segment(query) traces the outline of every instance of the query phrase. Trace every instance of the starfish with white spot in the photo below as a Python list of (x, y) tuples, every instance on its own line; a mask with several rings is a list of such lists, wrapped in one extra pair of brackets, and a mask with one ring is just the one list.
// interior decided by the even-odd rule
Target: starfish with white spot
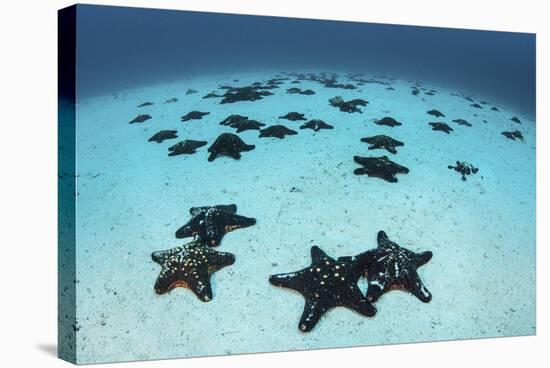
[(317, 246), (312, 246), (311, 251), (312, 262), (310, 266), (295, 272), (273, 275), (269, 279), (270, 283), (277, 286), (293, 289), (303, 295), (306, 301), (299, 325), (299, 329), (304, 332), (311, 331), (317, 323), (322, 315), (330, 309), (337, 306), (343, 306), (356, 311), (365, 316), (374, 316), (376, 309), (367, 301), (356, 284), (362, 273), (352, 257), (341, 257), (336, 260), (330, 257)]
[(370, 250), (356, 256), (356, 261), (364, 271), (369, 283), (367, 294), (367, 300), (371, 303), (376, 302), (383, 293), (395, 289), (400, 289), (408, 291), (422, 301), (426, 303), (430, 301), (432, 296), (423, 283), (418, 274), (417, 269), (428, 262), (432, 257), (432, 251), (427, 251), (419, 253), (415, 253), (392, 242), (384, 231), (380, 231), (377, 238), (378, 246), (376, 249)]
[(211, 274), (224, 267), (233, 264), (235, 260), (235, 256), (230, 253), (216, 251), (204, 245), (201, 240), (196, 240), (184, 245), (167, 250), (152, 252), (152, 260), (161, 265), (161, 270), (154, 287), (157, 294), (164, 294), (172, 290), (177, 287), (182, 287), (190, 289), (202, 302), (209, 302), (212, 298), (212, 290), (210, 280)]

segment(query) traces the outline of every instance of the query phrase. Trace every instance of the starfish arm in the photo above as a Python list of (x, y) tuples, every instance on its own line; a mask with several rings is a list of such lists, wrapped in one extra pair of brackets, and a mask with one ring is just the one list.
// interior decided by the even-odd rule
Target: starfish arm
[(416, 267), (419, 267), (425, 264), (432, 258), (433, 254), (431, 251), (426, 251), (415, 255), (415, 261)]
[(353, 310), (354, 310), (363, 315), (371, 317), (376, 314), (376, 308), (365, 299), (359, 288), (356, 285), (348, 301), (344, 301), (343, 305)]
[(268, 278), (270, 283), (276, 286), (283, 287), (295, 290), (299, 292), (303, 291), (304, 285), (304, 279), (303, 274), (304, 270), (300, 271), (288, 273), (272, 275)]
[(208, 161), (214, 161), (215, 157), (216, 158), (218, 154), (218, 152), (211, 151), (211, 152), (208, 158)]
[(208, 264), (216, 267), (216, 269), (231, 265), (235, 262), (235, 258), (234, 254), (226, 252), (213, 252), (207, 255), (208, 263)]
[(157, 263), (161, 265), (163, 265), (168, 258), (175, 254), (179, 253), (182, 249), (181, 247), (176, 247), (171, 249), (162, 251), (156, 251), (151, 254), (152, 260)]
[(195, 216), (198, 212), (206, 210), (210, 207), (207, 206), (203, 206), (199, 207), (191, 207), (189, 210), (189, 212), (191, 216)]
[(211, 286), (210, 277), (207, 272), (201, 272), (197, 274), (199, 278), (192, 278), (187, 282), (187, 286), (201, 301), (206, 302), (212, 300), (212, 290)]
[(388, 146), (386, 147), (389, 152), (393, 154), (396, 154), (397, 153), (396, 149), (392, 146)]
[(424, 285), (419, 276), (416, 272), (411, 272), (407, 277), (405, 281), (405, 285), (406, 289), (419, 299), (421, 302), (427, 303), (431, 301), (432, 296), (431, 294)]
[(324, 260), (328, 260), (332, 261), (334, 260), (330, 257), (322, 250), (317, 246), (312, 246), (311, 249), (310, 253), (311, 251), (312, 264), (319, 263), (317, 262), (321, 262)]
[(317, 301), (306, 300), (303, 312), (299, 324), (299, 329), (303, 332), (308, 332), (312, 330), (319, 320), (322, 315), (328, 310), (323, 304)]
[(379, 231), (377, 235), (377, 241), (378, 247), (383, 247), (389, 243), (391, 242), (388, 237), (386, 233), (383, 231)]

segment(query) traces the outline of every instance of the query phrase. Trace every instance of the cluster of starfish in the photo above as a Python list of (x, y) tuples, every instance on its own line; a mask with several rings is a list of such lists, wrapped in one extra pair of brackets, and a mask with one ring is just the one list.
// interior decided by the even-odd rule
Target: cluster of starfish
[[(305, 297), (305, 306), (298, 327), (303, 332), (311, 331), (324, 313), (334, 307), (341, 306), (349, 308), (363, 315), (371, 317), (376, 314), (376, 309), (373, 305), (385, 292), (396, 289), (406, 290), (425, 303), (431, 300), (431, 294), (424, 285), (418, 274), (417, 269), (429, 261), (432, 257), (432, 252), (428, 251), (416, 253), (402, 247), (390, 240), (384, 231), (379, 231), (378, 236), (378, 247), (352, 257), (340, 257), (336, 259), (329, 256), (317, 246), (311, 247), (311, 255), (312, 261), (310, 266), (295, 272), (273, 275), (269, 277), (270, 284), (295, 290)], [(368, 289), (365, 296), (356, 284), (362, 275), (368, 279)]]
[(154, 287), (157, 294), (164, 294), (177, 287), (189, 288), (202, 302), (209, 302), (213, 297), (210, 279), (212, 273), (226, 266), (232, 265), (236, 257), (230, 253), (217, 251), (211, 248), (219, 246), (224, 235), (234, 230), (251, 226), (257, 223), (255, 219), (235, 214), (238, 206), (232, 205), (224, 205), (197, 207), (192, 207), (190, 211), (191, 219), (184, 225), (177, 230), (175, 234), (176, 238), (194, 237), (194, 240), (184, 245), (166, 250), (152, 252), (152, 260), (161, 266), (161, 270)]

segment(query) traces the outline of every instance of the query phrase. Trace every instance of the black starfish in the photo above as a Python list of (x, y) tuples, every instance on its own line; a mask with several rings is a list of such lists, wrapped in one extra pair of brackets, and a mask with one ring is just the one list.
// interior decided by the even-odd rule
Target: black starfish
[(303, 116), (305, 115), (297, 112), (290, 112), (283, 116), (279, 116), (279, 119), (286, 119), (291, 121), (306, 120), (308, 120)]
[(150, 115), (146, 114), (143, 114), (139, 115), (131, 121), (130, 120), (129, 124), (140, 123), (144, 122), (152, 118)]
[(378, 120), (374, 120), (374, 123), (378, 125), (384, 125), (392, 127), (398, 126), (402, 125), (402, 123), (398, 121), (397, 121), (393, 118), (389, 117), (385, 117), (383, 118)]
[(233, 124), (233, 126), (232, 127), (237, 129), (236, 132), (239, 133), (248, 130), (260, 130), (260, 128), (266, 125), (255, 120), (246, 119), (248, 120), (241, 121), (237, 123)]
[(376, 302), (383, 293), (395, 289), (403, 289), (410, 292), (420, 300), (426, 303), (430, 301), (432, 296), (422, 282), (417, 272), (418, 268), (428, 262), (432, 257), (432, 251), (427, 251), (420, 253), (415, 253), (398, 245), (390, 240), (384, 231), (379, 231), (377, 238), (378, 244), (377, 248), (366, 252), (357, 256), (356, 260), (365, 271), (365, 275), (369, 283), (366, 299), (371, 303)]
[(244, 142), (240, 137), (234, 134), (230, 133), (222, 133), (214, 142), (207, 151), (211, 153), (207, 161), (212, 161), (220, 155), (224, 155), (232, 157), (235, 159), (240, 159), (241, 155), (240, 153), (250, 151), (254, 149), (256, 145), (249, 145)]
[(161, 130), (152, 136), (148, 141), (151, 142), (155, 141), (153, 142), (161, 143), (165, 140), (170, 139), (174, 139), (178, 137), (177, 134), (177, 130)]
[(515, 116), (514, 117), (510, 119), (512, 121), (519, 124), (522, 124), (519, 118)]
[(456, 123), (459, 125), (463, 125), (468, 127), (472, 127), (472, 124), (467, 121), (463, 119), (456, 119), (452, 121)]
[(259, 137), (275, 137), (281, 139), (282, 139), (287, 135), (295, 135), (298, 133), (297, 132), (286, 127), (282, 125), (273, 125), (261, 130), (260, 129), (260, 133)]
[(150, 102), (145, 102), (137, 106), (140, 107), (144, 107), (154, 105), (154, 103)]
[(168, 250), (153, 252), (151, 256), (153, 261), (161, 265), (161, 270), (154, 287), (156, 294), (164, 294), (177, 287), (182, 287), (190, 289), (201, 301), (207, 302), (213, 299), (212, 291), (210, 279), (212, 273), (226, 266), (234, 264), (235, 256), (230, 253), (216, 251), (205, 246), (200, 240), (196, 240), (182, 246), (173, 248)]
[(442, 131), (448, 134), (453, 130), (450, 126), (445, 123), (441, 122), (432, 122), (428, 124), (432, 126), (432, 130), (437, 131)]
[(500, 110), (498, 108), (493, 106), (492, 108), (491, 106), (491, 110), (499, 112), (498, 111)]
[(385, 135), (376, 135), (376, 136), (361, 138), (361, 142), (369, 143), (370, 145), (367, 149), (371, 150), (383, 148), (395, 155), (397, 152), (395, 147), (404, 146), (404, 143)]
[(427, 111), (427, 113), (436, 117), (444, 117), (445, 115), (439, 111), (435, 109), (434, 109)]
[(188, 222), (177, 230), (175, 234), (176, 238), (184, 238), (193, 236), (197, 236), (209, 246), (218, 246), (223, 236), (227, 233), (237, 229), (244, 228), (254, 225), (256, 222), (256, 218), (250, 218), (236, 214), (238, 207), (234, 204), (223, 205), (196, 207), (192, 207), (189, 211), (191, 218)]
[(516, 131), (502, 131), (504, 132), (500, 133), (509, 139), (514, 140), (517, 138), (521, 140), (525, 139), (524, 138), (522, 134), (519, 130), (514, 130)]
[(170, 152), (167, 156), (174, 156), (184, 154), (192, 154), (196, 153), (196, 149), (202, 147), (208, 143), (205, 141), (189, 140), (185, 140), (180, 142), (168, 148)]
[(315, 95), (315, 92), (314, 91), (310, 89), (305, 89), (307, 90), (303, 90), (298, 94), (305, 95)]
[(322, 129), (333, 129), (333, 126), (330, 125), (321, 120), (317, 119), (313, 119), (298, 127), (301, 129), (311, 129), (317, 132)]
[(364, 167), (353, 170), (355, 175), (367, 175), (370, 177), (377, 177), (390, 182), (394, 183), (398, 181), (395, 175), (398, 173), (405, 174), (409, 173), (409, 169), (394, 162), (389, 160), (387, 156), (375, 157), (370, 157), (354, 156), (354, 161)]
[(293, 87), (288, 89), (285, 91), (289, 94), (297, 94), (301, 93), (301, 89), (296, 87)]
[(366, 106), (368, 103), (368, 101), (361, 99), (355, 99), (348, 101), (344, 101), (341, 96), (337, 96), (328, 100), (331, 106), (338, 107), (341, 111), (350, 113), (357, 112), (362, 113), (362, 110), (356, 106)]
[(202, 119), (203, 116), (210, 114), (209, 112), (192, 111), (181, 117), (181, 121), (197, 120)]
[(165, 103), (174, 103), (178, 101), (178, 99), (174, 97), (175, 98), (171, 98), (165, 101)]
[(476, 103), (472, 104), (469, 106), (480, 109), (484, 108), (480, 105), (481, 104)]
[(449, 169), (453, 169), (462, 175), (462, 180), (466, 182), (466, 175), (474, 174), (478, 172), (478, 168), (474, 167), (473, 165), (466, 162), (464, 162), (456, 161), (456, 165), (455, 166), (449, 165), (448, 167)]
[(235, 114), (228, 116), (228, 117), (219, 123), (221, 125), (233, 127), (240, 122), (247, 120), (248, 118), (247, 116), (243, 116), (236, 114)]
[(203, 99), (214, 98), (220, 98), (224, 96), (220, 95), (219, 95), (214, 92), (212, 92), (202, 97)]
[(194, 94), (198, 92), (198, 91), (193, 89), (189, 89), (186, 91), (186, 95)]
[(419, 94), (420, 90), (419, 92), (419, 89), (415, 88), (413, 88), (411, 93), (415, 96)]
[(311, 331), (323, 314), (333, 307), (342, 306), (352, 309), (366, 316), (374, 316), (376, 312), (375, 307), (368, 303), (357, 285), (357, 281), (361, 275), (362, 271), (354, 262), (350, 262), (350, 257), (342, 257), (335, 260), (316, 246), (312, 246), (311, 251), (312, 262), (310, 266), (299, 271), (290, 273), (273, 275), (269, 277), (269, 282), (274, 285), (292, 289), (302, 294), (305, 299), (305, 306), (298, 326), (301, 331), (306, 332)]

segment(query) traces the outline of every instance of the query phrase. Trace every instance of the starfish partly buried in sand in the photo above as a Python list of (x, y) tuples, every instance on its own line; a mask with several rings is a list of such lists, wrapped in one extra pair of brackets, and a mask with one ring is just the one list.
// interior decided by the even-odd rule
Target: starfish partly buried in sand
[(299, 271), (289, 273), (273, 275), (269, 277), (269, 282), (274, 285), (292, 289), (303, 295), (305, 299), (305, 306), (298, 326), (301, 331), (306, 332), (311, 331), (324, 313), (333, 307), (342, 306), (352, 309), (366, 316), (374, 316), (377, 310), (369, 303), (361, 292), (357, 284), (362, 272), (359, 266), (348, 257), (342, 257), (336, 260), (330, 257), (317, 246), (312, 246), (311, 251), (312, 265)]
[(222, 237), (227, 233), (237, 229), (249, 227), (256, 223), (256, 219), (235, 214), (237, 213), (237, 207), (234, 203), (229, 205), (223, 205), (196, 207), (192, 207), (189, 211), (191, 218), (188, 222), (176, 231), (175, 236), (178, 238), (183, 238), (197, 236), (205, 242), (209, 246), (216, 246), (220, 245)]
[(373, 303), (377, 301), (382, 294), (388, 291), (396, 289), (403, 289), (411, 293), (424, 303), (431, 301), (432, 295), (426, 288), (417, 273), (417, 269), (428, 262), (432, 257), (432, 251), (427, 251), (420, 253), (415, 253), (398, 245), (390, 240), (384, 231), (379, 231), (377, 238), (378, 247), (356, 256), (356, 261), (364, 271), (369, 283), (367, 294), (367, 298), (368, 302)]
[(363, 166), (354, 170), (354, 175), (367, 175), (370, 177), (377, 177), (392, 183), (399, 181), (395, 176), (398, 173), (405, 174), (409, 173), (409, 169), (390, 160), (387, 156), (375, 157), (370, 157), (354, 156), (354, 161)]
[(212, 273), (224, 267), (234, 263), (235, 259), (234, 254), (223, 252), (219, 252), (205, 246), (200, 240), (196, 240), (184, 245), (167, 250), (152, 252), (152, 260), (161, 265), (161, 270), (154, 287), (156, 294), (164, 294), (177, 287), (182, 287), (190, 289), (201, 301), (207, 302), (213, 299), (212, 291), (210, 279)]

